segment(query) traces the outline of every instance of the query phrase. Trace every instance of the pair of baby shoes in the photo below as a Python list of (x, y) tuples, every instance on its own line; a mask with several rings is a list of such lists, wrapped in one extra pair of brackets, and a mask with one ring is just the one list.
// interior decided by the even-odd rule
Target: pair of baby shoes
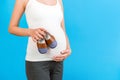
[(43, 54), (47, 53), (48, 49), (48, 47), (52, 48), (52, 49), (56, 47), (57, 45), (57, 43), (54, 37), (54, 36), (47, 32), (46, 33), (45, 37), (37, 42), (38, 51), (42, 54)]

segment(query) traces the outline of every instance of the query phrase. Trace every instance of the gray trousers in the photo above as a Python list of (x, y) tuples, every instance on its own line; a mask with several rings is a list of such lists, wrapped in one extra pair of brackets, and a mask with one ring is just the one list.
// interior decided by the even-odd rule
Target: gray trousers
[(27, 80), (62, 80), (63, 70), (63, 60), (62, 62), (48, 61), (44, 61), (34, 62), (26, 61), (26, 70)]

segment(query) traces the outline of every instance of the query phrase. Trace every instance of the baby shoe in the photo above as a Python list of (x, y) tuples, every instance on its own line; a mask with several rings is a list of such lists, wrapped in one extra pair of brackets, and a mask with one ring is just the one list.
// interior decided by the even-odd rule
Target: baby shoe
[(37, 42), (38, 51), (43, 54), (46, 53), (47, 53), (48, 50), (47, 45), (45, 41), (45, 39), (42, 39)]
[(51, 48), (55, 48), (57, 45), (57, 43), (54, 37), (54, 36), (47, 32), (46, 33), (45, 40), (47, 45)]

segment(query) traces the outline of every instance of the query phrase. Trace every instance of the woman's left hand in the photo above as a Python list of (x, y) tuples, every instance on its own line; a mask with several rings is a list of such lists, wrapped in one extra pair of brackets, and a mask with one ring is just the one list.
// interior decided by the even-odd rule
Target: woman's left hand
[(67, 49), (62, 51), (61, 50), (61, 54), (54, 56), (53, 59), (54, 61), (58, 62), (62, 61), (66, 58), (71, 54), (71, 49)]

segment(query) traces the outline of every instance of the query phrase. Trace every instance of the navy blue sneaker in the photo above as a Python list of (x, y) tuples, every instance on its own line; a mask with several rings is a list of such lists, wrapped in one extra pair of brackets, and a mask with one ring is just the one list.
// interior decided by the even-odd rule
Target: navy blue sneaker
[(48, 50), (47, 45), (45, 41), (45, 39), (42, 39), (37, 42), (38, 51), (42, 54), (48, 53), (47, 52)]
[(57, 46), (57, 42), (54, 37), (54, 36), (47, 32), (45, 38), (46, 44), (51, 48), (55, 48)]

